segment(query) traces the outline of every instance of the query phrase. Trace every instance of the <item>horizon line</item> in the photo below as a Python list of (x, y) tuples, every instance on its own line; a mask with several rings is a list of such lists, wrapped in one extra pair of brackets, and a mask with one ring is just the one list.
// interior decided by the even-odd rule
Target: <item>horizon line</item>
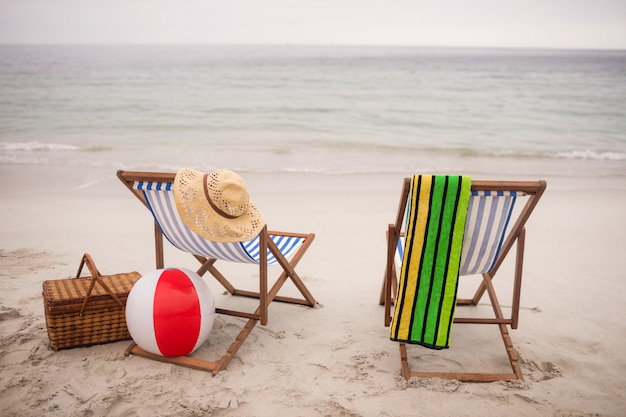
[(357, 43), (274, 43), (266, 42), (262, 43), (244, 42), (127, 42), (12, 42), (6, 42), (0, 41), (0, 46), (102, 46), (255, 46), (260, 47), (264, 46), (283, 47), (333, 47), (404, 48), (445, 49), (483, 49), (502, 50), (506, 49), (511, 50), (542, 50), (595, 51), (626, 51), (626, 47), (622, 48), (610, 47), (584, 47), (562, 46), (509, 46), (487, 45), (429, 45), (407, 44), (379, 44)]

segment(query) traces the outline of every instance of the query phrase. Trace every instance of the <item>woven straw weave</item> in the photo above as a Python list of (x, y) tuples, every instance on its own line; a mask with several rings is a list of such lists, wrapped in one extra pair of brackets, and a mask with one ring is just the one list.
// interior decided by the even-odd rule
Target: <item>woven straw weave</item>
[(127, 328), (124, 309), (128, 295), (132, 287), (140, 277), (138, 271), (113, 275), (100, 276), (99, 279), (115, 293), (122, 303), (123, 307), (107, 293), (103, 287), (96, 282), (81, 315), (81, 311), (85, 297), (92, 282), (92, 277), (85, 277), (43, 281), (43, 297), (47, 328), (51, 346), (55, 350), (106, 343), (131, 339)]

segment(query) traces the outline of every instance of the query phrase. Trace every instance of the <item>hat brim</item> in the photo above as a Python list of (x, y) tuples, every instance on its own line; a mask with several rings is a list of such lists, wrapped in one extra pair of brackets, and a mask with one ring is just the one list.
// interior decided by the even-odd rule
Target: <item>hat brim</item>
[(177, 209), (182, 221), (194, 232), (205, 239), (217, 242), (239, 242), (251, 240), (259, 234), (265, 225), (263, 215), (254, 203), (249, 200), (247, 212), (235, 218), (227, 218), (215, 210), (207, 199), (204, 189), (205, 173), (198, 170), (187, 168), (182, 168), (177, 173), (174, 180), (173, 189)]

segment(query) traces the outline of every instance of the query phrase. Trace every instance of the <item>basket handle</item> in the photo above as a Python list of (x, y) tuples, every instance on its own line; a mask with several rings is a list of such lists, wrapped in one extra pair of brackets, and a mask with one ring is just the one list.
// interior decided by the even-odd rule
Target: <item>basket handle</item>
[(86, 265), (90, 272), (92, 276), (91, 283), (83, 302), (80, 312), (81, 317), (83, 313), (96, 282), (102, 286), (107, 293), (124, 309), (124, 304), (114, 292), (100, 279), (101, 275), (96, 266), (91, 256), (87, 253), (85, 253), (82, 258), (75, 278), (79, 278), (83, 268)]

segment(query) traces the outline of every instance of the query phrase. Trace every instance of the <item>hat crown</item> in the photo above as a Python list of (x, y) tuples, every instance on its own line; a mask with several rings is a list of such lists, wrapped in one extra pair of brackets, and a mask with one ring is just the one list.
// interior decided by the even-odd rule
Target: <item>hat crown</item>
[(225, 170), (211, 172), (206, 179), (207, 197), (214, 206), (224, 214), (233, 217), (239, 217), (243, 215), (248, 211), (249, 203), (249, 194), (246, 186), (242, 178), (234, 172)]
[(244, 181), (238, 174), (227, 170), (215, 171), (209, 174), (191, 168), (181, 168), (175, 176), (173, 186), (174, 197), (177, 211), (184, 224), (201, 237), (215, 242), (240, 242), (249, 240), (257, 236), (265, 225), (263, 215), (250, 198), (249, 193)]

